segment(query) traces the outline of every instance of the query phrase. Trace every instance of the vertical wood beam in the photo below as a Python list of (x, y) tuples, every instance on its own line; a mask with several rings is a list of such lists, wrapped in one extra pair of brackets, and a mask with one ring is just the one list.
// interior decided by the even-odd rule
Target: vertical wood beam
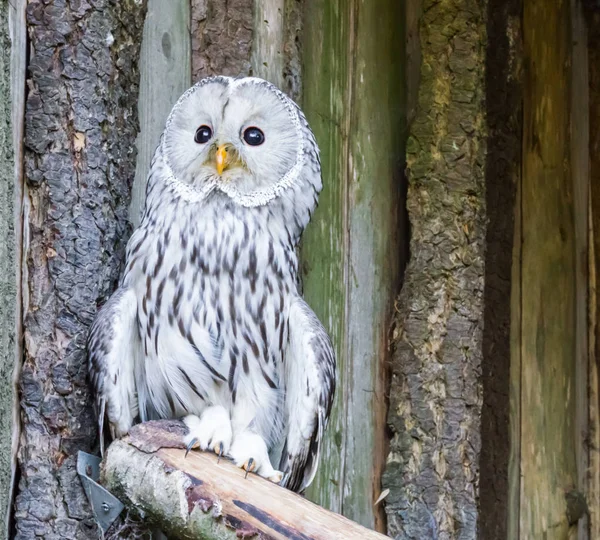
[(346, 417), (348, 398), (346, 331), (347, 309), (346, 305), (348, 272), (347, 263), (347, 206), (348, 123), (350, 66), (348, 60), (351, 56), (351, 16), (347, 3), (339, 0), (310, 0), (305, 7), (304, 23), (305, 35), (312, 37), (304, 43), (303, 83), (303, 108), (314, 132), (321, 151), (322, 172), (324, 184), (318, 207), (304, 236), (302, 246), (302, 273), (305, 299), (315, 311), (330, 334), (336, 350), (338, 375), (335, 399), (321, 455), (321, 462), (314, 482), (308, 492), (309, 498), (338, 513), (342, 513), (345, 479), (345, 449), (347, 444)]
[(16, 0), (12, 2), (4, 2), (0, 8), (0, 37), (2, 44), (0, 55), (0, 93), (1, 97), (0, 116), (0, 233), (0, 332), (0, 532), (0, 538), (9, 538), (13, 493), (16, 469), (16, 447), (19, 431), (18, 402), (15, 380), (21, 360), (20, 333), (21, 312), (20, 307), (21, 213), (22, 189), (22, 140), (25, 92), (26, 33), (24, 13), (25, 2)]
[(590, 511), (590, 538), (600, 538), (600, 324), (600, 303), (598, 299), (598, 273), (600, 269), (600, 10), (589, 1), (590, 9), (586, 14), (588, 37), (589, 116), (590, 128), (589, 152), (590, 162), (590, 275), (592, 279), (590, 283), (590, 379), (590, 455), (588, 504)]
[[(576, 414), (574, 440), (576, 445), (577, 477), (575, 487), (584, 497), (589, 491), (589, 445), (590, 431), (589, 398), (589, 343), (588, 304), (590, 296), (588, 255), (589, 251), (589, 201), (590, 179), (589, 134), (589, 87), (587, 27), (581, 0), (570, 0), (571, 43), (570, 138), (570, 154), (573, 195), (575, 278), (575, 409)], [(589, 536), (589, 520), (587, 514), (582, 514), (577, 523), (577, 540), (588, 540)]]
[(130, 213), (133, 225), (138, 226), (144, 202), (147, 176), (152, 158), (164, 128), (166, 120), (173, 106), (182, 93), (191, 85), (191, 38), (189, 33), (190, 23), (190, 0), (170, 0), (166, 2), (159, 0), (148, 0), (148, 8), (144, 29), (140, 59), (140, 90), (138, 108), (140, 123), (140, 132), (136, 144), (138, 151), (135, 180), (133, 186)]
[(338, 355), (338, 389), (318, 475), (308, 494), (312, 499), (365, 525), (383, 530), (385, 520), (372, 505), (381, 491), (380, 480), (386, 448), (385, 436), (387, 343), (394, 296), (398, 289), (403, 250), (400, 224), (402, 212), (400, 202), (405, 116), (403, 7), (392, 0), (376, 5), (358, 2), (312, 0), (306, 4), (304, 23), (303, 106), (321, 148), (324, 187), (319, 206), (305, 235), (302, 247), (303, 281), (305, 297), (331, 333)]
[(522, 205), (521, 334), (521, 447), (520, 538), (566, 538), (569, 533), (565, 493), (577, 486), (577, 461), (579, 437), (576, 433), (576, 397), (577, 282), (578, 262), (576, 257), (577, 233), (575, 229), (573, 171), (570, 141), (571, 117), (571, 8), (569, 0), (558, 0), (550, 4), (540, 0), (531, 0), (524, 3), (524, 55), (527, 68), (525, 72)]

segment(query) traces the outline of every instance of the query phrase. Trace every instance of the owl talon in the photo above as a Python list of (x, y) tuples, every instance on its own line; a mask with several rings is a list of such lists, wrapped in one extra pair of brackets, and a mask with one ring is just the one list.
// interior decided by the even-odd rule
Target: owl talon
[(195, 448), (199, 446), (199, 442), (197, 438), (193, 438), (188, 444), (186, 447), (186, 451), (185, 456), (186, 458), (191, 449)]
[(255, 461), (252, 457), (248, 459), (248, 460), (243, 466), (242, 468), (246, 471), (245, 475), (245, 479), (247, 478), (248, 474), (248, 473), (253, 471), (255, 467)]
[(223, 442), (220, 442), (214, 446), (214, 451), (217, 455), (218, 456), (217, 463), (219, 463), (224, 451), (224, 447)]

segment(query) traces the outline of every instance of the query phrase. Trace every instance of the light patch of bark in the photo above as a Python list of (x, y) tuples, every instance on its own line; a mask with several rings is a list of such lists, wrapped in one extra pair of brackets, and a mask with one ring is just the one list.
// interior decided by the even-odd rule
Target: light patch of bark
[(485, 6), (474, 0), (451, 0), (444, 2), (425, 0), (420, 24), (421, 66), (418, 103), (407, 146), (408, 193), (407, 204), (411, 226), (410, 258), (398, 304), (394, 334), (389, 423), (393, 433), (383, 485), (391, 491), (386, 500), (389, 533), (396, 538), (468, 539), (477, 537), (481, 397), (481, 380), (485, 228), (486, 217), (484, 179), (486, 136), (484, 83), (486, 30), (485, 25)]

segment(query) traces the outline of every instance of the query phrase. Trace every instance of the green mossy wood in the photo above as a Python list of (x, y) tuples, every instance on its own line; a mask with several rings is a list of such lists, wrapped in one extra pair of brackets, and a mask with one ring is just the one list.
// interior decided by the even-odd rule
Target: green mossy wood
[(305, 234), (301, 249), (305, 297), (331, 333), (338, 357), (338, 387), (317, 477), (308, 494), (310, 498), (367, 526), (383, 530), (384, 522), (374, 502), (380, 494), (385, 452), (386, 375), (388, 361), (388, 333), (403, 260), (402, 207), (401, 202), (405, 113), (404, 68), (404, 11), (401, 3), (389, 0), (376, 3), (315, 0), (306, 3), (304, 18), (303, 107), (320, 145), (324, 187), (318, 208)]

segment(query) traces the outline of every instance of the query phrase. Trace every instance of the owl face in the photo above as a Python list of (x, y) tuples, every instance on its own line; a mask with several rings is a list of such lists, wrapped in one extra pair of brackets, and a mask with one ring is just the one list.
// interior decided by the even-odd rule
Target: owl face
[(194, 186), (200, 187), (209, 182), (228, 184), (241, 194), (266, 189), (278, 182), (296, 166), (302, 155), (303, 142), (295, 106), (289, 99), (267, 82), (250, 78), (236, 80), (224, 77), (219, 77), (203, 81), (184, 94), (173, 110), (168, 120), (163, 144), (168, 163), (178, 179)]

